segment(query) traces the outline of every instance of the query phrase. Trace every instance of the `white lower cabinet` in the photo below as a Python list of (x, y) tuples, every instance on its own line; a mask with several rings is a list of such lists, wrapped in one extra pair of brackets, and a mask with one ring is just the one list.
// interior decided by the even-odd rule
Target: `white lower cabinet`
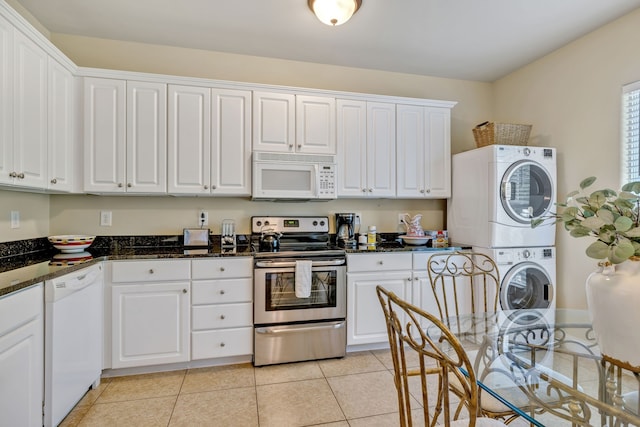
[(190, 361), (189, 346), (190, 316), (190, 260), (154, 260), (152, 261), (127, 261), (113, 262), (112, 267), (111, 302), (111, 368), (122, 368)]
[(193, 275), (192, 292), (191, 360), (248, 355), (253, 354), (253, 280), (252, 276), (253, 262), (252, 257), (238, 257), (200, 260), (192, 260), (192, 271)]
[(43, 419), (44, 360), (43, 305), (44, 300), (42, 283), (0, 299), (0, 426), (42, 426)]
[(383, 313), (379, 301), (375, 287), (379, 285), (405, 299), (411, 299), (412, 277), (412, 256), (410, 252), (398, 253), (347, 254), (347, 299), (348, 303), (347, 316), (347, 346), (383, 343), (388, 341), (387, 331)]
[(429, 280), (427, 270), (427, 262), (430, 257), (438, 252), (407, 252), (356, 254), (347, 254), (347, 263), (348, 308), (347, 317), (347, 345), (375, 344), (388, 343), (388, 337), (384, 317), (376, 291), (376, 286), (379, 285), (392, 292), (402, 299), (418, 307), (439, 317), (437, 305)]

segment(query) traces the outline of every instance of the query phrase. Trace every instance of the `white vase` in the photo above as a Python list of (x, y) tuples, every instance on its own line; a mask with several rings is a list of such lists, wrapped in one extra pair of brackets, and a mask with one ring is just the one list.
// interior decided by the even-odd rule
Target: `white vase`
[(640, 260), (629, 260), (620, 264), (601, 267), (595, 272), (589, 275), (586, 282), (586, 293), (590, 316), (598, 344), (602, 353), (619, 361), (628, 363), (632, 366), (640, 366)]

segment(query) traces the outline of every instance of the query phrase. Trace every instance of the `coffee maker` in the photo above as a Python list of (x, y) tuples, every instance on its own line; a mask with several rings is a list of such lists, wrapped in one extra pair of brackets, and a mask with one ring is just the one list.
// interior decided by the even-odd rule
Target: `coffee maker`
[(336, 241), (339, 246), (348, 247), (356, 246), (356, 234), (358, 231), (360, 219), (355, 213), (335, 213), (336, 223)]

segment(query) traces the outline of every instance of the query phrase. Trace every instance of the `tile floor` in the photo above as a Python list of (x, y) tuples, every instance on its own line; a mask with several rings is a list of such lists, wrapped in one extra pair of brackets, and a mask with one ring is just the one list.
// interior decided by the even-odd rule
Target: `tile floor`
[[(61, 427), (78, 426), (261, 426), (329, 426), (333, 427), (398, 426), (397, 399), (392, 376), (393, 369), (389, 350), (350, 353), (344, 358), (254, 368), (251, 364), (246, 364), (194, 369), (103, 379), (98, 389), (89, 391), (62, 423)], [(515, 420), (510, 427), (529, 426), (522, 420)], [(547, 425), (566, 425), (553, 422)], [(418, 408), (416, 416), (422, 415)]]

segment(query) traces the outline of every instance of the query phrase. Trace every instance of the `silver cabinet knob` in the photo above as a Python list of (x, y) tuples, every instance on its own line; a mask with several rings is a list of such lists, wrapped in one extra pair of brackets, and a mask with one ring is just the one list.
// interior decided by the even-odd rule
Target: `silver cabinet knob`
[(14, 171), (12, 172), (8, 175), (12, 178), (17, 178), (17, 173)]
[(301, 149), (302, 145), (300, 144), (298, 144), (297, 148), (298, 146), (298, 149)]
[(362, 192), (367, 192), (367, 190), (368, 189), (364, 188), (363, 187)]
[(216, 185), (212, 185), (211, 188), (212, 189), (216, 190), (215, 189), (217, 188)]
[(373, 191), (372, 188), (369, 188), (368, 191), (369, 192), (371, 193)]
[(118, 183), (117, 186), (118, 188), (122, 188), (123, 186), (123, 184), (122, 183)]
[(225, 271), (225, 268), (224, 267), (220, 267), (220, 271), (223, 272)]
[(293, 148), (294, 145), (293, 144), (289, 144), (289, 148)]
[(186, 294), (188, 292), (187, 289), (183, 289), (183, 294)]
[(224, 315), (220, 315), (220, 319), (223, 320), (225, 319), (225, 316)]
[(16, 176), (20, 179), (24, 179), (25, 178), (25, 174), (24, 173), (20, 173)]
[(428, 189), (427, 188), (426, 193), (430, 193), (430, 189)]
[(426, 190), (422, 189), (421, 188), (420, 193), (424, 194), (426, 192), (424, 191)]
[(129, 182), (127, 185), (128, 188), (131, 188), (132, 186), (131, 182), (130, 184)]
[(208, 189), (208, 185), (204, 185), (204, 189), (207, 190)]
[(225, 347), (225, 343), (223, 342), (221, 342), (220, 345), (220, 347)]
[(224, 295), (225, 293), (225, 291), (224, 290), (220, 290), (220, 295)]
[(53, 178), (55, 179), (53, 179), (50, 181), (52, 185), (53, 184), (57, 184), (57, 179)]
[(384, 264), (383, 260), (382, 260), (378, 261), (379, 266), (380, 265), (383, 265)]
[(149, 269), (149, 274), (154, 274), (154, 270), (153, 269)]

